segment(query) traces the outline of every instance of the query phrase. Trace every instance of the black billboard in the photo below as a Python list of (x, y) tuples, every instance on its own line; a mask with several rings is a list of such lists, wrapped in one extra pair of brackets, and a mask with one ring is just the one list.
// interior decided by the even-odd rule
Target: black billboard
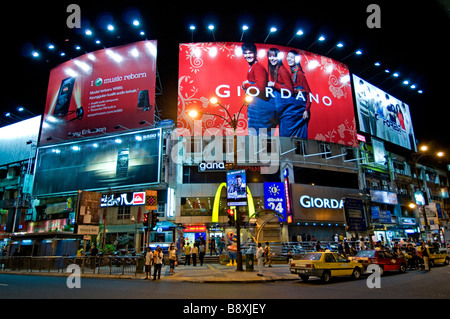
[(156, 184), (160, 182), (161, 159), (161, 129), (152, 129), (137, 132), (133, 132), (112, 136), (107, 136), (87, 140), (42, 147), (38, 149), (34, 178), (33, 195), (38, 196), (77, 192), (79, 190), (103, 190), (114, 188)]

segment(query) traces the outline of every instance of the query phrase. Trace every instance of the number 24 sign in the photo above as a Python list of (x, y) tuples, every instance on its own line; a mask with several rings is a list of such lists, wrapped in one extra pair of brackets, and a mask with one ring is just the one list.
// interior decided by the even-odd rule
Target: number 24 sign
[(265, 209), (271, 209), (283, 215), (283, 218), (280, 218), (280, 222), (286, 221), (286, 199), (284, 191), (284, 183), (280, 182), (272, 182), (270, 183), (264, 183)]

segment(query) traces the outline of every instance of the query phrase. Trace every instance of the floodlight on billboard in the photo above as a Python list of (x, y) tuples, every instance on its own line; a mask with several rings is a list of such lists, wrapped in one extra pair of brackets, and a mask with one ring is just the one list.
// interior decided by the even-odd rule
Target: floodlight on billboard
[(416, 151), (416, 147), (413, 127), (409, 107), (407, 104), (399, 100), (357, 76), (353, 74), (353, 84), (355, 95), (359, 131), (414, 151)]
[(354, 146), (358, 145), (350, 78), (347, 66), (330, 58), (294, 48), (276, 45), (228, 42), (226, 43), (194, 43), (180, 44), (179, 49), (178, 110), (177, 127), (180, 134), (194, 133), (194, 122), (189, 116), (189, 112), (194, 110), (204, 115), (201, 120), (203, 132), (209, 129), (221, 129), (226, 136), (227, 122), (227, 111), (218, 109), (209, 99), (216, 97), (227, 109), (229, 114), (237, 114), (247, 95), (253, 97), (247, 108), (242, 112), (237, 131), (237, 135), (256, 135), (266, 130), (269, 135), (295, 137), (319, 140)]
[(40, 142), (41, 145), (60, 140), (91, 137), (101, 134), (114, 132), (117, 126), (133, 129), (138, 128), (143, 120), (153, 125), (154, 118), (157, 43), (154, 39), (132, 43), (127, 45), (100, 50), (83, 55), (62, 64), (51, 70), (49, 81)]

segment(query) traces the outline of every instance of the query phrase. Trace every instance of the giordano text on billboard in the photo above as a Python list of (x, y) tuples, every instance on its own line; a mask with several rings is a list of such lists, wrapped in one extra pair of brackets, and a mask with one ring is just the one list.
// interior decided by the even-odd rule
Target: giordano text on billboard
[(295, 137), (306, 139), (312, 139), (354, 146), (358, 145), (351, 83), (348, 66), (327, 57), (294, 48), (276, 45), (232, 42), (225, 43), (194, 43), (180, 44), (179, 57), (178, 115), (177, 122), (179, 134), (184, 135), (194, 131), (194, 123), (187, 113), (191, 110), (196, 110), (202, 113), (202, 130), (217, 129), (224, 131), (229, 127), (226, 121), (227, 112), (210, 103), (209, 99), (215, 96), (230, 114), (237, 114), (243, 104), (245, 95), (254, 97), (248, 106), (242, 109), (238, 123), (237, 135), (256, 135), (266, 129), (269, 135)]

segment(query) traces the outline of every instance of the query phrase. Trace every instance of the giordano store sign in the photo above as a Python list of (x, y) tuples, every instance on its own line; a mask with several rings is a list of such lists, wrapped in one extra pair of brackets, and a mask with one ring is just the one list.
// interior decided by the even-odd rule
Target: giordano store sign
[(338, 188), (328, 187), (293, 184), (291, 185), (292, 193), (292, 198), (294, 213), (294, 222), (311, 221), (338, 222), (345, 223), (344, 204), (343, 198), (360, 193), (361, 191), (357, 189)]

